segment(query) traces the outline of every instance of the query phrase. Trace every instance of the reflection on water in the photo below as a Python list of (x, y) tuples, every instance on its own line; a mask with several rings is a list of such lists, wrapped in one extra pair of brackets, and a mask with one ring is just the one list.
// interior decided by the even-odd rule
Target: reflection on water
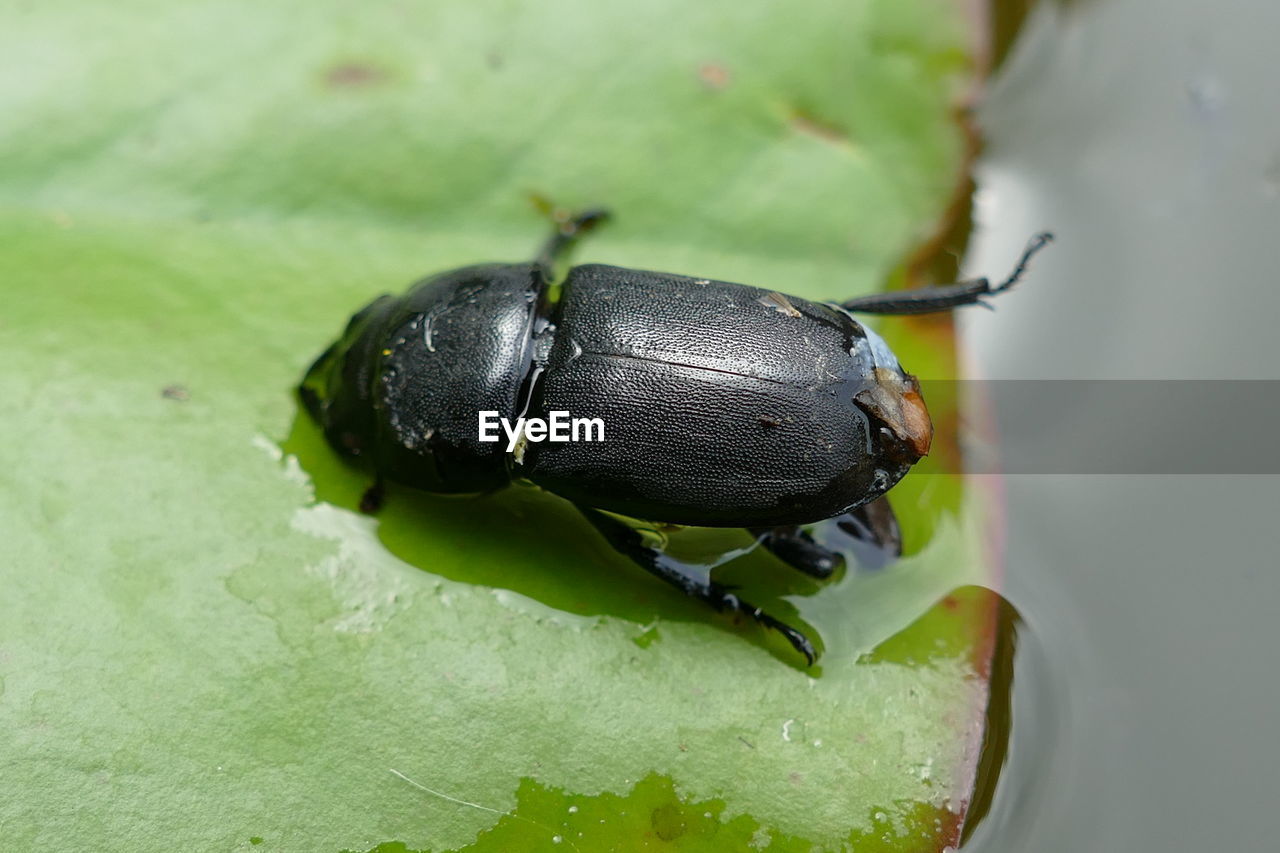
[[(1059, 663), (1038, 633), (1008, 600), (1001, 598), (996, 650), (993, 656), (991, 686), (982, 756), (978, 769), (973, 800), (963, 836), (965, 850), (1005, 850), (1036, 849), (1019, 844), (1029, 838), (1029, 818), (1044, 806), (1045, 779), (1057, 764), (1061, 747), (1061, 715), (1066, 684)], [(1017, 727), (1013, 707), (1014, 683), (1018, 685)]]
[[(1015, 250), (1028, 230), (1053, 229), (1059, 242), (1037, 265), (1037, 280), (991, 314), (976, 312), (963, 317), (985, 377), (1001, 380), (1169, 380), (1276, 379), (1280, 214), (1272, 179), (1280, 138), (1272, 55), (1280, 8), (1276, 3), (1112, 0), (1105, 3), (1040, 3), (979, 114), (988, 145), (978, 171), (977, 233), (965, 267), (979, 272)], [(1132, 476), (1092, 468), (1093, 475), (1054, 476), (1062, 466), (1009, 478), (1009, 557), (1005, 591), (1023, 616), (1015, 664), (1009, 756), (988, 817), (965, 848), (986, 853), (1191, 853), (1275, 849), (1273, 777), (1280, 755), (1275, 743), (1274, 612), (1280, 597), (1275, 519), (1280, 483), (1274, 476)], [(1086, 405), (1059, 408), (1052, 429), (1070, 436), (1095, 413)], [(1230, 471), (1249, 471), (1257, 442), (1236, 441), (1214, 449), (1234, 457)], [(1230, 408), (1209, 415), (1240, 417)]]

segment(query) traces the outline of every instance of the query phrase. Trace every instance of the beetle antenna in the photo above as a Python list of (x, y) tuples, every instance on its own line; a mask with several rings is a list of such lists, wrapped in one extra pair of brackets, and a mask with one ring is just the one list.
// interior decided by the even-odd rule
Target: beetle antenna
[(1032, 237), (1012, 272), (1005, 281), (988, 292), (992, 294), (1003, 292), (1013, 287), (1027, 271), (1031, 258), (1054, 239), (1054, 235), (1050, 232), (1040, 232)]

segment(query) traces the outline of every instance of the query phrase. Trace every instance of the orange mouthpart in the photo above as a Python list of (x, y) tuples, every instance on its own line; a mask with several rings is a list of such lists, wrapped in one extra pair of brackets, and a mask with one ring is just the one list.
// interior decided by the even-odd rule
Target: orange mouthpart
[(917, 454), (922, 457), (929, 454), (933, 432), (931, 420), (919, 391), (909, 390), (902, 395), (900, 407), (902, 423), (891, 426), (897, 436), (912, 447)]
[(919, 390), (919, 384), (915, 377), (884, 368), (875, 368), (872, 377), (876, 383), (855, 396), (855, 402), (876, 418), (919, 457), (926, 456), (930, 450), (933, 433), (931, 419)]

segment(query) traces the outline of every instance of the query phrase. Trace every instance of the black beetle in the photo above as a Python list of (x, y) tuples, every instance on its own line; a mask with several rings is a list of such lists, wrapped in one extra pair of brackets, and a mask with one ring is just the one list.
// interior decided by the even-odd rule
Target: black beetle
[[(928, 451), (933, 430), (915, 378), (904, 371), (884, 341), (849, 313), (913, 314), (948, 310), (1012, 288), (1049, 234), (1036, 235), (1008, 279), (994, 288), (984, 279), (914, 291), (883, 293), (837, 303), (818, 303), (744, 285), (601, 265), (575, 266), (558, 282), (554, 273), (578, 238), (608, 215), (597, 209), (562, 220), (534, 262), (469, 266), (426, 278), (400, 297), (382, 295), (352, 317), (343, 335), (314, 362), (298, 389), (302, 401), (338, 452), (368, 460), (381, 477), (436, 493), (480, 493), (524, 479), (573, 502), (614, 547), (642, 567), (719, 610), (739, 611), (782, 633), (812, 665), (817, 655), (809, 638), (668, 555), (620, 516), (665, 524), (748, 528), (773, 553), (795, 568), (820, 578), (830, 577), (842, 558), (814, 541), (799, 525), (850, 514), (863, 530), (871, 517), (892, 518), (879, 500)], [(479, 441), (481, 411), (515, 420), (565, 412), (604, 423), (604, 442), (532, 442), (528, 431), (512, 443)]]

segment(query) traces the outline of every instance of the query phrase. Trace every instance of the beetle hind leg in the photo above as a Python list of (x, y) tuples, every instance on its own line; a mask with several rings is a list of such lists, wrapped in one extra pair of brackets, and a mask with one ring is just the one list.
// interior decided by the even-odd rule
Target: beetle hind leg
[(362, 495), (358, 507), (361, 513), (368, 515), (375, 515), (384, 507), (386, 496), (386, 484), (382, 476), (378, 475), (373, 484), (368, 487)]
[(546, 199), (535, 197), (533, 202), (554, 224), (553, 232), (536, 257), (535, 262), (547, 282), (555, 282), (561, 269), (581, 238), (609, 219), (611, 214), (608, 209), (601, 207), (588, 208), (577, 213), (555, 207)]
[(618, 519), (591, 508), (579, 507), (580, 511), (614, 548), (641, 567), (689, 595), (706, 603), (719, 612), (734, 611), (748, 616), (758, 623), (783, 635), (793, 647), (805, 657), (809, 665), (813, 665), (818, 655), (813, 644), (806, 635), (739, 597), (728, 588), (702, 576), (702, 572), (675, 559), (644, 541), (641, 533)]

